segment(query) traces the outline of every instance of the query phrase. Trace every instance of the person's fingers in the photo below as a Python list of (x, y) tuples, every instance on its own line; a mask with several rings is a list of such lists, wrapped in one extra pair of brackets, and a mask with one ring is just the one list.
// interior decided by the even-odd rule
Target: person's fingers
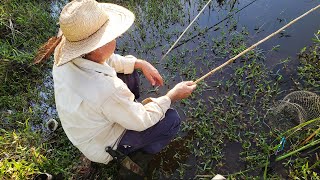
[(155, 82), (156, 85), (161, 85), (162, 87), (163, 83), (163, 80), (161, 76), (157, 70), (155, 69), (153, 70), (152, 70), (149, 72), (151, 77), (152, 77)]
[(185, 81), (185, 84), (189, 86), (194, 85), (195, 85), (195, 82), (191, 81)]
[(157, 84), (163, 86), (163, 79), (160, 74), (157, 74), (156, 77)]
[(192, 81), (186, 81), (184, 82), (183, 82), (185, 86), (185, 88), (187, 92), (189, 95), (195, 90), (197, 85), (195, 85), (197, 84)]
[(152, 86), (155, 86), (156, 84), (156, 82), (152, 76), (151, 76), (149, 80)]
[(151, 84), (153, 87), (156, 83), (156, 82), (151, 74), (149, 74), (145, 73), (145, 76)]
[(196, 89), (196, 86), (198, 85), (194, 84), (190, 86), (189, 86), (192, 90)]
[(161, 86), (161, 82), (160, 84), (159, 80), (156, 80), (155, 85), (157, 86)]
[(146, 78), (148, 79), (152, 86), (158, 85), (159, 86), (163, 86), (163, 79), (157, 70), (158, 69), (156, 69), (150, 64), (148, 62), (143, 70), (143, 72)]

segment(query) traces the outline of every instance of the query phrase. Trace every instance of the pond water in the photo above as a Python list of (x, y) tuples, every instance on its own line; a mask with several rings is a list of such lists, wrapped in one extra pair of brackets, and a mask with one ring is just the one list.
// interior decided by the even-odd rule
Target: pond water
[[(251, 31), (258, 26), (262, 26), (263, 31), (254, 39), (259, 39), (266, 36), (270, 34), (291, 21), (292, 20), (302, 14), (319, 4), (319, 1), (297, 1), (293, 2), (289, 0), (279, 1), (259, 1), (250, 7), (238, 17), (242, 19), (239, 22), (239, 23), (248, 27)], [(261, 48), (266, 50), (271, 48), (279, 43), (281, 51), (277, 53), (278, 57), (282, 58), (290, 56), (294, 58), (297, 52), (299, 52), (302, 47), (307, 46), (311, 44), (311, 38), (315, 37), (313, 35), (319, 28), (319, 18), (320, 12), (316, 10), (314, 13), (310, 14), (293, 25), (285, 30), (284, 35), (286, 36), (280, 35), (261, 45)], [(270, 64), (278, 63), (278, 59), (277, 57), (268, 59), (267, 63), (270, 62)]]
[[(232, 57), (230, 54), (220, 53), (226, 48), (231, 48), (227, 45), (232, 41), (230, 37), (240, 33), (244, 30), (248, 35), (243, 38), (247, 46), (250, 46), (283, 26), (300, 15), (319, 4), (319, 1), (296, 1), (284, 0), (280, 1), (272, 0), (230, 0), (228, 1), (212, 1), (187, 32), (165, 59), (160, 62), (161, 57), (163, 56), (204, 5), (206, 1), (175, 1), (171, 3), (164, 1), (163, 4), (170, 4), (159, 7), (155, 7), (152, 2), (136, 4), (133, 8), (136, 15), (135, 25), (128, 32), (118, 39), (118, 47), (117, 52), (121, 54), (132, 54), (140, 58), (153, 62), (162, 73), (177, 81), (186, 80), (195, 80), (192, 78), (197, 78)], [(314, 34), (319, 28), (319, 10), (310, 14), (301, 20), (294, 24), (278, 35), (269, 40), (258, 47), (265, 57), (265, 64), (271, 69), (278, 68), (276, 65), (283, 59), (291, 57), (290, 67), (296, 67), (298, 63), (297, 54), (301, 48), (311, 45)], [(181, 75), (186, 73), (176, 66), (177, 64), (194, 65), (201, 68), (201, 72), (197, 70), (197, 76), (187, 76), (181, 77)], [(167, 90), (155, 89), (160, 95)], [(150, 86), (147, 86), (147, 92), (150, 92)], [(216, 48), (219, 43), (221, 48)], [(233, 15), (226, 19), (227, 16)], [(225, 73), (229, 73), (227, 69)], [(214, 78), (218, 78), (216, 74)]]

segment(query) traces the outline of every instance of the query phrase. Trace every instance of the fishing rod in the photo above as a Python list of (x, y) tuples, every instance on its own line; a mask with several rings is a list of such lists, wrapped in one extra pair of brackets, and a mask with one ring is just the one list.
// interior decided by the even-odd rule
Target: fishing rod
[(166, 56), (173, 48), (175, 46), (185, 33), (191, 26), (194, 22), (200, 15), (203, 11), (209, 4), (212, 0), (209, 0), (206, 4), (198, 14), (192, 21), (188, 26), (179, 37), (174, 43), (168, 51), (164, 54), (160, 60), (160, 61), (164, 59)]
[[(241, 11), (246, 8), (258, 0), (255, 0), (251, 2), (246, 5), (240, 9), (239, 9), (231, 14), (230, 14), (223, 19), (218, 22), (205, 30), (206, 31), (205, 33), (207, 32), (211, 29), (215, 27), (220, 24), (226, 20), (230, 18)], [(205, 34), (203, 33), (201, 33), (201, 32), (193, 36), (188, 39), (183, 41), (182, 43), (175, 46), (173, 46), (171, 50), (173, 50), (188, 42), (196, 37), (197, 37), (202, 34)]]
[[(198, 14), (188, 26), (174, 43), (170, 48), (162, 57), (160, 61), (164, 59), (171, 50), (175, 49), (188, 42), (194, 38), (200, 35), (202, 33), (199, 33), (196, 35), (192, 37), (180, 44), (176, 46), (176, 45), (178, 42), (189, 28), (190, 28), (193, 23), (200, 15), (203, 11), (208, 5), (211, 1), (212, 0), (209, 0), (207, 3)], [(207, 31), (213, 28), (221, 23), (226, 20), (233, 16), (244, 9), (252, 4), (258, 0), (255, 0), (238, 10), (234, 12), (234, 13), (227, 16), (223, 19), (221, 20), (217, 23), (205, 30)]]
[(296, 22), (310, 13), (314, 11), (320, 7), (320, 3), (319, 5), (311, 9), (290, 22), (286, 25), (281, 28), (263, 39), (256, 43), (251, 46), (237, 55), (227, 61), (216, 68), (212, 70), (206, 74), (195, 81), (195, 83), (198, 83), (209, 76), (213, 74), (217, 71), (221, 69), (227, 65), (235, 61), (236, 59), (245, 54), (249, 51), (253, 49), (262, 43), (274, 36), (282, 31), (286, 28), (290, 26)]

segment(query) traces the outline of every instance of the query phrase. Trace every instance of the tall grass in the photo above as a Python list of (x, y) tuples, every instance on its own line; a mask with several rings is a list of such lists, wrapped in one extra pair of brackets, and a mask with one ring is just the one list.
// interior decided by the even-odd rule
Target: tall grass
[[(2, 0), (0, 4), (0, 107), (0, 179), (32, 179), (34, 175), (40, 172), (48, 172), (61, 173), (68, 177), (71, 172), (70, 168), (77, 162), (76, 158), (79, 154), (67, 139), (61, 128), (56, 132), (59, 136), (52, 136), (43, 131), (44, 113), (42, 108), (47, 106), (42, 104), (42, 98), (39, 94), (40, 88), (43, 92), (48, 91), (47, 103), (53, 106), (53, 101), (52, 86), (45, 87), (44, 79), (48, 74), (47, 66), (33, 66), (32, 63), (34, 55), (40, 45), (46, 41), (49, 37), (54, 35), (57, 29), (56, 25), (57, 19), (50, 17), (50, 5), (47, 1), (29, 0), (31, 1), (19, 0)], [(51, 68), (51, 62), (47, 63)]]

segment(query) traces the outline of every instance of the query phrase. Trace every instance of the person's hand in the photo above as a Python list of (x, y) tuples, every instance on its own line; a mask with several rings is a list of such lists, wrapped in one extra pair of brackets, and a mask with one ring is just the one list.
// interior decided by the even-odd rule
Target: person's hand
[(135, 64), (135, 68), (140, 69), (151, 84), (153, 86), (163, 86), (163, 79), (156, 68), (155, 68), (148, 62), (143, 60), (137, 59)]
[(175, 86), (175, 87), (170, 90), (166, 95), (167, 96), (170, 98), (172, 102), (175, 101), (183, 99), (189, 97), (193, 91), (194, 91), (196, 87), (196, 83), (195, 83), (192, 81), (184, 81), (179, 83)]

